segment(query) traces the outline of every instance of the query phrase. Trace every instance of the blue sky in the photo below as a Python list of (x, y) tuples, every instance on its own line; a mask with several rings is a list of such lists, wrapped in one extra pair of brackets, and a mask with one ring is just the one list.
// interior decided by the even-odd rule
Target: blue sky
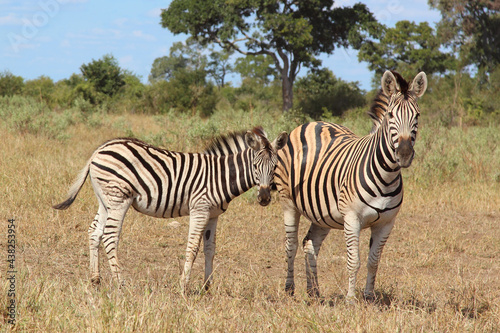
[[(121, 67), (129, 70), (142, 77), (143, 82), (146, 82), (154, 59), (168, 54), (170, 48), (174, 42), (186, 40), (187, 36), (183, 35), (175, 36), (160, 26), (160, 9), (168, 7), (170, 1), (146, 0), (99, 1), (94, 0), (0, 0), (0, 71), (7, 70), (26, 79), (33, 79), (43, 75), (49, 76), (55, 81), (70, 77), (72, 73), (80, 73), (79, 66), (110, 53), (118, 60)], [(427, 21), (432, 24), (440, 20), (439, 12), (430, 9), (426, 0), (392, 0), (370, 1), (341, 0), (336, 2), (336, 6), (349, 6), (357, 2), (364, 2), (379, 21), (393, 27), (398, 20)], [(370, 81), (373, 73), (368, 70), (367, 63), (358, 63), (356, 50), (337, 49), (333, 55), (322, 57), (324, 66), (332, 70), (335, 75), (347, 81), (359, 81), (363, 89), (370, 89)], [(236, 84), (237, 78), (229, 78)]]

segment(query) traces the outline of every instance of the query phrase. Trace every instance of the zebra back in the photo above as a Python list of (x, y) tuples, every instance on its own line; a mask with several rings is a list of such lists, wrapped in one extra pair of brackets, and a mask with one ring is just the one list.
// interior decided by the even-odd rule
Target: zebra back
[[(236, 154), (245, 150), (249, 147), (245, 140), (245, 136), (248, 131), (240, 131), (236, 132), (231, 132), (227, 134), (215, 137), (211, 139), (205, 148), (203, 152), (204, 154), (220, 156), (227, 156)], [(258, 126), (253, 128), (252, 131), (255, 134), (261, 137), (267, 139), (262, 141), (268, 144), (267, 136), (265, 132), (262, 127)]]
[[(386, 113), (389, 102), (390, 97), (385, 94), (381, 88), (375, 97), (369, 110), (368, 114), (372, 120), (373, 124), (370, 134), (376, 132), (381, 125)], [(394, 71), (391, 71), (396, 78), (398, 87), (401, 89), (401, 93), (405, 95), (408, 93), (408, 82), (398, 73)]]

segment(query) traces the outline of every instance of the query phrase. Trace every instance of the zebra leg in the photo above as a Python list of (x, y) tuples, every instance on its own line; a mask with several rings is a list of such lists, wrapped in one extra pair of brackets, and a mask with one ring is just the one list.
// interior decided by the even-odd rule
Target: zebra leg
[(306, 236), (303, 241), (303, 245), (305, 254), (306, 276), (307, 278), (307, 291), (310, 297), (320, 297), (317, 273), (317, 257), (322, 243), (329, 232), (331, 228), (325, 228), (312, 223)]
[(99, 246), (103, 235), (105, 222), (107, 218), (107, 213), (104, 205), (100, 201), (98, 212), (95, 217), (88, 230), (89, 238), (90, 261), (91, 279), (92, 284), (96, 285), (100, 284), (99, 259)]
[(395, 222), (395, 218), (387, 224), (373, 226), (371, 229), (370, 247), (367, 266), (367, 279), (364, 294), (365, 299), (370, 300), (374, 300), (375, 297), (374, 292), (374, 287), (378, 266), (383, 248), (391, 232)]
[(187, 245), (186, 252), (186, 259), (183, 272), (181, 276), (180, 283), (182, 293), (185, 294), (187, 285), (189, 280), (192, 267), (198, 253), (201, 240), (203, 232), (204, 232), (209, 220), (209, 213), (208, 209), (198, 209), (195, 211), (190, 213), (189, 232)]
[(204, 234), (204, 244), (205, 266), (205, 277), (204, 282), (205, 290), (208, 290), (213, 280), (213, 261), (215, 252), (216, 242), (216, 229), (217, 225), (218, 217), (209, 219)]
[(346, 298), (348, 303), (353, 303), (355, 300), (355, 289), (357, 274), (359, 270), (360, 266), (359, 244), (360, 228), (360, 223), (358, 218), (355, 214), (351, 214), (344, 217), (344, 237), (346, 242), (347, 250), (347, 256), (348, 280), (349, 280), (348, 291)]
[(108, 208), (108, 214), (104, 228), (103, 239), (103, 243), (113, 277), (119, 283), (120, 287), (124, 285), (124, 282), (121, 277), (121, 266), (120, 268), (117, 252), (119, 243), (119, 239), (121, 232), (124, 218), (127, 211), (131, 204), (131, 199), (127, 199), (119, 203), (116, 207)]
[(293, 295), (295, 290), (294, 277), (294, 261), (296, 256), (298, 245), (298, 230), (300, 218), (300, 214), (296, 209), (291, 201), (288, 203), (289, 199), (281, 199), (284, 213), (284, 221), (286, 234), (286, 238), (287, 270), (287, 274), (285, 286), (285, 291), (291, 295)]

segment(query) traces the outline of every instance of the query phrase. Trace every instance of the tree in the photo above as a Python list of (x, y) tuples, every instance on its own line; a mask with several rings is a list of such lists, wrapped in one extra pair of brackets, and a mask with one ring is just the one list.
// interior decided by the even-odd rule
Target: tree
[(261, 85), (267, 85), (277, 79), (279, 79), (278, 73), (276, 71), (272, 66), (273, 60), (270, 56), (266, 55), (256, 55), (254, 56), (249, 56), (238, 58), (236, 61), (234, 69), (236, 73), (239, 73), (243, 80), (247, 79), (251, 79), (255, 81)]
[(222, 0), (205, 1), (193, 0), (173, 0), (168, 8), (162, 10), (161, 24), (175, 34), (184, 33), (199, 39), (202, 44), (216, 43), (222, 48), (236, 51), (244, 55), (267, 55), (271, 57), (282, 82), (283, 110), (287, 111), (293, 107), (293, 85), (296, 77), (302, 66), (316, 68), (320, 63), (317, 56), (322, 53), (332, 54), (336, 47), (359, 47), (367, 35), (376, 36), (378, 26), (374, 17), (365, 5), (358, 3), (351, 7), (334, 7), (334, 0), (311, 0), (307, 1), (277, 0), (234, 0), (229, 3)]
[(225, 84), (225, 78), (228, 74), (233, 72), (233, 67), (230, 62), (230, 58), (233, 53), (233, 50), (224, 50), (220, 51), (212, 50), (209, 56), (209, 60), (206, 68), (208, 75), (212, 77), (219, 88), (223, 88)]
[(441, 11), (442, 18), (438, 25), (438, 32), (445, 45), (452, 47), (454, 51), (458, 53), (464, 65), (472, 64), (483, 70), (490, 72), (500, 63), (500, 0), (429, 0), (429, 5)]
[(340, 116), (345, 111), (351, 108), (363, 106), (366, 102), (364, 95), (364, 91), (358, 88), (358, 82), (351, 82), (349, 83), (335, 77), (331, 71), (327, 69), (312, 70), (307, 76), (297, 80), (296, 87), (296, 94), (299, 108), (306, 114), (315, 119), (320, 119), (325, 113), (329, 113), (334, 116)]
[(154, 95), (154, 100), (150, 103), (156, 109), (156, 100), (162, 100), (170, 108), (174, 108), (181, 112), (185, 112), (189, 110), (193, 113), (198, 110), (203, 115), (207, 116), (211, 114), (215, 108), (217, 97), (213, 94), (214, 90), (212, 84), (206, 82), (207, 70), (207, 57), (203, 54), (204, 48), (195, 38), (189, 38), (185, 43), (181, 42), (174, 43), (170, 50), (169, 56), (158, 58), (154, 61), (149, 80), (154, 84), (160, 84), (164, 89), (163, 96), (157, 96), (156, 89), (152, 89), (147, 95), (150, 100)]
[(160, 80), (169, 80), (173, 76), (175, 72), (185, 68), (188, 66), (190, 59), (187, 53), (189, 50), (188, 46), (181, 42), (175, 42), (170, 49), (169, 56), (165, 56), (157, 58), (154, 60), (151, 71), (149, 77), (149, 82), (154, 82)]
[(114, 95), (119, 91), (121, 87), (125, 85), (124, 74), (121, 68), (119, 67), (118, 62), (112, 55), (108, 54), (97, 60), (93, 60), (88, 64), (83, 64), (80, 69), (85, 80), (91, 84), (97, 93), (101, 93), (110, 97)]
[(24, 89), (24, 94), (28, 96), (32, 96), (41, 102), (44, 101), (51, 106), (53, 101), (53, 94), (55, 86), (53, 80), (50, 78), (43, 75), (36, 79), (26, 81)]
[(441, 44), (435, 32), (426, 21), (418, 24), (406, 20), (397, 22), (394, 28), (383, 27), (379, 42), (371, 41), (364, 42), (358, 53), (358, 57), (360, 61), (367, 61), (369, 64), (369, 69), (376, 72), (378, 78), (388, 69), (396, 70), (405, 77), (412, 77), (422, 70), (428, 75), (435, 73), (442, 73), (451, 68), (454, 59), (453, 55), (440, 51)]
[(21, 94), (24, 87), (24, 80), (22, 77), (14, 75), (9, 71), (5, 70), (7, 71), (0, 72), (0, 96), (10, 96), (18, 94)]

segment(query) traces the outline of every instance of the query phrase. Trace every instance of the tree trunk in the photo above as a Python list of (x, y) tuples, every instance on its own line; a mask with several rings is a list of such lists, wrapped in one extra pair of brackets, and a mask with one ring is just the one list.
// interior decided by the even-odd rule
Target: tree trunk
[(289, 76), (285, 74), (286, 75), (282, 75), (282, 90), (283, 108), (283, 112), (287, 112), (293, 108), (293, 81)]

